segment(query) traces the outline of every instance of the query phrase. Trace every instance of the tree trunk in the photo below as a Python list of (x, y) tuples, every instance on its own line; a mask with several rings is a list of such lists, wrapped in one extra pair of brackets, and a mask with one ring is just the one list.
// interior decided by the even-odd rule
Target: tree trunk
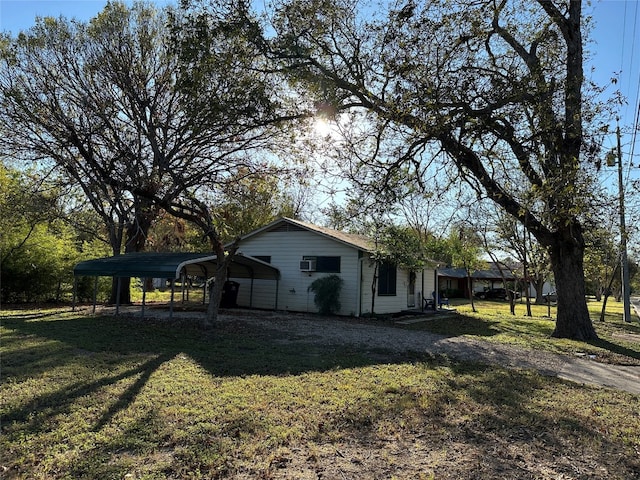
[(556, 286), (557, 298), (557, 314), (556, 327), (552, 335), (553, 337), (574, 339), (584, 341), (593, 340), (598, 338), (589, 315), (586, 300), (586, 294), (583, 265), (584, 251), (584, 243), (580, 227), (574, 224), (566, 227), (554, 236), (554, 242), (550, 249), (550, 253)]
[(610, 295), (611, 290), (616, 273), (617, 274), (620, 264), (613, 270), (613, 271), (609, 280), (608, 284), (603, 293), (604, 297), (603, 304), (602, 302), (602, 307), (599, 319), (601, 322), (605, 322), (606, 307), (608, 299)]
[(218, 260), (218, 265), (214, 277), (214, 282), (210, 290), (209, 303), (206, 316), (203, 321), (203, 328), (211, 328), (218, 319), (218, 314), (224, 285), (228, 278), (229, 266), (237, 250), (239, 240), (237, 238), (226, 253), (224, 246), (220, 240), (214, 228), (209, 228), (207, 234)]
[[(138, 200), (143, 206), (137, 206), (134, 220), (127, 224), (126, 229), (125, 253), (134, 253), (143, 251), (145, 246), (149, 230), (156, 216), (156, 211), (149, 199)], [(120, 285), (120, 304), (126, 305), (131, 304), (130, 285), (130, 278), (122, 277)], [(112, 285), (112, 292), (110, 300), (110, 304), (115, 304), (117, 296), (117, 279), (114, 277)]]
[(213, 282), (209, 291), (209, 302), (206, 315), (203, 324), (204, 328), (211, 328), (218, 319), (218, 313), (223, 291), (224, 285), (228, 278), (227, 269), (227, 262), (223, 261), (218, 268), (215, 274)]
[[(126, 277), (122, 277), (120, 280), (120, 292), (119, 299), (120, 305), (131, 305), (130, 286), (130, 278)], [(113, 276), (112, 281), (111, 295), (109, 300), (109, 304), (115, 305), (118, 300), (118, 278), (114, 277)]]
[[(469, 293), (470, 303), (471, 301), (472, 312), (476, 313), (477, 312), (474, 301), (473, 282), (471, 275), (471, 271), (467, 270), (467, 289)], [(436, 302), (437, 304), (437, 299), (434, 299)]]
[(544, 289), (545, 279), (544, 277), (540, 275), (536, 275), (534, 279), (534, 286), (536, 293), (535, 304), (543, 304), (544, 302), (543, 291)]

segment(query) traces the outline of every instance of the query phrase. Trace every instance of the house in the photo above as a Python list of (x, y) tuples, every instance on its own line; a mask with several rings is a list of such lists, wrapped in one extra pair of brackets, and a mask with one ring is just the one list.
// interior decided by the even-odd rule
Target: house
[[(435, 268), (429, 268), (416, 272), (411, 272), (386, 263), (376, 265), (372, 258), (375, 246), (371, 239), (360, 235), (350, 234), (287, 218), (281, 218), (240, 238), (238, 253), (265, 262), (279, 270), (280, 274), (278, 281), (262, 279), (232, 279), (239, 283), (237, 306), (244, 307), (284, 310), (302, 312), (317, 312), (313, 292), (308, 290), (310, 285), (318, 277), (335, 274), (340, 276), (344, 281), (340, 297), (341, 309), (338, 314), (359, 316), (371, 313), (373, 300), (373, 311), (377, 314), (395, 313), (409, 309), (421, 309), (423, 305), (423, 295), (430, 299), (437, 281)], [(374, 271), (378, 276), (377, 285), (372, 293)]]
[[(467, 274), (466, 269), (462, 268), (442, 268), (438, 270), (438, 278), (439, 290), (446, 292), (448, 296), (469, 298)], [(505, 287), (504, 281), (510, 282), (514, 282), (518, 279), (510, 272), (505, 270), (501, 272), (497, 269), (479, 270), (473, 271), (471, 275), (472, 285), (472, 290), (474, 294), (490, 288), (501, 287)]]

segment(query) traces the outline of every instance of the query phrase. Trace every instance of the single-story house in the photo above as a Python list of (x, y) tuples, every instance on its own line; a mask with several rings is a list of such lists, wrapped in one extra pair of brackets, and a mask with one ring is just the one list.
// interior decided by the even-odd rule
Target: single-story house
[[(467, 280), (467, 271), (463, 268), (440, 268), (438, 271), (438, 278), (439, 290), (442, 292), (447, 292), (451, 295), (463, 296), (465, 298), (469, 298), (469, 294)], [(504, 281), (510, 282), (514, 282), (518, 279), (510, 272), (504, 269), (502, 273), (496, 269), (489, 269), (487, 270), (474, 270), (471, 275), (473, 293), (479, 292), (490, 288), (505, 287)]]
[(240, 238), (238, 254), (260, 260), (278, 269), (280, 273), (279, 282), (260, 279), (233, 279), (239, 283), (237, 306), (305, 312), (317, 312), (313, 292), (308, 289), (314, 280), (320, 277), (334, 274), (340, 276), (344, 281), (340, 297), (341, 308), (338, 314), (357, 316), (371, 313), (373, 296), (373, 309), (376, 314), (396, 313), (408, 309), (423, 309), (423, 298), (430, 298), (437, 285), (436, 265), (414, 273), (391, 264), (381, 263), (377, 269), (378, 280), (374, 292), (372, 286), (376, 264), (372, 259), (375, 248), (374, 242), (365, 236), (346, 233), (289, 218), (281, 218)]

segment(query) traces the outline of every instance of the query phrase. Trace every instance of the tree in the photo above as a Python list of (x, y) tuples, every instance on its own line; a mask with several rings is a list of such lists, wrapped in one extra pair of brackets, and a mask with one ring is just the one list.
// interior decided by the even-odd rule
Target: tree
[(65, 191), (61, 189), (56, 179), (32, 170), (23, 171), (6, 167), (0, 163), (0, 257), (0, 301), (5, 302), (61, 301), (70, 298), (73, 283), (72, 268), (75, 263), (94, 251), (97, 246), (90, 241), (80, 241), (80, 235), (64, 218)]
[[(502, 260), (498, 258), (498, 252), (501, 251), (499, 244), (499, 237), (496, 231), (494, 213), (493, 209), (483, 209), (479, 203), (470, 213), (468, 221), (475, 231), (485, 253), (491, 260), (494, 266), (498, 271), (501, 277), (509, 301), (511, 314), (515, 316), (515, 296), (512, 290), (508, 285), (507, 274), (518, 279), (517, 273), (520, 268), (509, 258)], [(524, 277), (527, 278), (527, 263), (526, 248), (523, 255), (524, 261), (522, 264), (524, 271)], [(531, 311), (528, 296), (527, 297), (527, 310), (528, 316), (531, 316)], [(513, 242), (520, 242), (517, 238)]]
[(401, 4), (386, 11), (346, 0), (336, 2), (284, 0), (277, 5), (272, 26), (277, 35), (272, 39), (260, 38), (265, 56), (274, 60), (296, 85), (309, 85), (309, 91), (339, 115), (341, 111), (358, 112), (360, 137), (352, 139), (351, 156), (392, 173), (408, 166), (419, 172), (423, 162), (442, 152), (445, 160), (478, 195), (489, 198), (528, 229), (549, 254), (557, 288), (558, 306), (554, 336), (586, 340), (597, 338), (586, 304), (583, 264), (585, 244), (581, 214), (589, 209), (590, 163), (598, 154), (597, 141), (589, 141), (596, 128), (586, 129), (595, 120), (583, 91), (583, 61), (582, 2), (578, 0), (483, 0), (474, 2), (429, 0)]
[(279, 217), (294, 217), (296, 213), (292, 200), (288, 195), (276, 176), (270, 174), (269, 169), (265, 169), (264, 173), (257, 173), (252, 174), (244, 169), (240, 169), (229, 182), (220, 189), (218, 202), (216, 201), (214, 209), (219, 220), (219, 227), (227, 241), (231, 241), (269, 223)]
[[(129, 171), (141, 176), (147, 171), (131, 154), (132, 150), (144, 148), (144, 136), (140, 127), (145, 113), (136, 108), (133, 99), (146, 98), (141, 93), (149, 84), (139, 78), (153, 53), (152, 49), (144, 56), (143, 37), (152, 35), (152, 16), (144, 20), (142, 7), (137, 7), (137, 17), (119, 4), (109, 4), (103, 13), (87, 25), (62, 19), (44, 18), (28, 31), (6, 41), (2, 51), (3, 73), (0, 79), (0, 92), (3, 110), (0, 120), (4, 150), (15, 159), (52, 162), (81, 188), (94, 209), (101, 217), (108, 232), (113, 255), (120, 254), (124, 244), (125, 252), (140, 251), (144, 246), (146, 236), (156, 211), (145, 198), (130, 195), (123, 186), (109, 180), (110, 176), (126, 176)], [(122, 301), (129, 301), (128, 282), (123, 282)], [(126, 68), (128, 79), (120, 78)], [(112, 59), (118, 55), (120, 65)]]
[[(234, 180), (237, 171), (241, 169), (248, 175), (264, 170), (265, 162), (246, 152), (264, 146), (272, 135), (265, 126), (270, 106), (264, 83), (246, 67), (252, 60), (250, 55), (241, 55), (242, 39), (223, 29), (197, 29), (204, 24), (196, 23), (194, 36), (206, 35), (206, 48), (187, 34), (192, 32), (184, 22), (183, 36), (176, 39), (166, 13), (139, 2), (128, 9), (123, 3), (110, 2), (101, 13), (87, 24), (63, 19), (41, 18), (35, 27), (13, 39), (4, 39), (0, 78), (2, 147), (15, 158), (52, 161), (79, 184), (109, 230), (114, 256), (121, 253), (123, 238), (125, 252), (143, 250), (151, 227), (161, 209), (199, 227), (220, 260), (207, 323), (215, 318), (232, 251), (227, 253), (212, 206), (216, 190)], [(184, 53), (197, 43), (201, 48), (202, 62), (190, 61)]]
[(458, 224), (453, 227), (448, 237), (448, 247), (451, 253), (451, 265), (456, 268), (462, 268), (465, 270), (467, 282), (467, 289), (469, 293), (472, 308), (472, 312), (476, 312), (474, 300), (474, 296), (472, 275), (475, 270), (482, 268), (485, 264), (480, 257), (482, 241), (481, 237), (476, 233), (475, 229), (463, 224)]
[(546, 281), (550, 278), (551, 274), (548, 254), (546, 250), (540, 246), (526, 229), (512, 217), (507, 215), (502, 212), (497, 219), (496, 225), (500, 248), (513, 254), (516, 259), (522, 264), (524, 270), (523, 275), (527, 284), (533, 283), (536, 293), (536, 303), (543, 303), (543, 288)]

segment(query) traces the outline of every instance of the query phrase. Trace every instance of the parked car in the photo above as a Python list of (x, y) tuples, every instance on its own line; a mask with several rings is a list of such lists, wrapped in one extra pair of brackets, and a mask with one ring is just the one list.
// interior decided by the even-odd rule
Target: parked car
[[(480, 299), (499, 299), (508, 300), (509, 298), (506, 288), (491, 288), (486, 290), (474, 293), (474, 296)], [(514, 298), (519, 298), (520, 296), (519, 292), (510, 291)]]
[(555, 290), (554, 290), (542, 295), (544, 303), (557, 303), (557, 294)]

